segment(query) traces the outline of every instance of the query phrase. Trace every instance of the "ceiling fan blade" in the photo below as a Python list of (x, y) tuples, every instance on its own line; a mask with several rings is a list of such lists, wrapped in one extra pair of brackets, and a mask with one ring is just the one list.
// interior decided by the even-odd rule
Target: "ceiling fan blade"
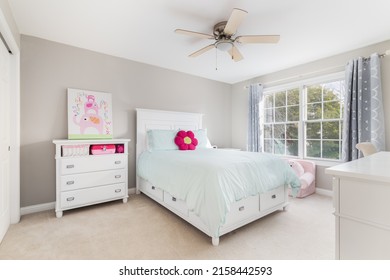
[(224, 29), (224, 33), (227, 35), (231, 35), (235, 34), (238, 27), (246, 15), (247, 13), (248, 12), (240, 9), (234, 8), (231, 15), (230, 16)]
[(240, 36), (236, 37), (235, 42), (242, 43), (276, 43), (279, 41), (280, 37), (279, 35), (243, 35), (245, 36)]
[(215, 48), (215, 46), (216, 45), (212, 44), (210, 45), (209, 45), (189, 55), (189, 57), (196, 57), (211, 49)]
[(243, 56), (242, 55), (237, 48), (233, 44), (233, 47), (228, 51), (230, 55), (235, 62), (237, 62), (243, 59)]
[(191, 31), (181, 29), (177, 29), (176, 28), (175, 33), (186, 35), (193, 36), (201, 38), (210, 39), (214, 39), (214, 35), (213, 35), (202, 33)]

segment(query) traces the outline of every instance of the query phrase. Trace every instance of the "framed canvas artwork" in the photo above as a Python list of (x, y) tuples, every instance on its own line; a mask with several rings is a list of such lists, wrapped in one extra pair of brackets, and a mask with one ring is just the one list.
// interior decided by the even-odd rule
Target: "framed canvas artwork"
[(113, 139), (112, 107), (112, 101), (110, 93), (92, 91), (80, 89), (76, 89), (68, 88), (67, 92), (68, 98), (68, 139)]

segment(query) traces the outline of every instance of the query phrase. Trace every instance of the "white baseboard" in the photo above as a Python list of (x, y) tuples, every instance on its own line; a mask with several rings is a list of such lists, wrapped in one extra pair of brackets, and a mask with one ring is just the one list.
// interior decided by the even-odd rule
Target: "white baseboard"
[(24, 207), (23, 206), (20, 210), (21, 216), (25, 215), (39, 212), (44, 211), (55, 209), (55, 202), (51, 202), (49, 203), (40, 204)]
[(316, 188), (316, 193), (322, 195), (326, 196), (333, 197), (333, 191), (331, 190), (320, 188)]
[[(51, 202), (47, 203), (40, 204), (24, 207), (21, 208), (20, 211), (21, 216), (34, 213), (55, 209), (55, 202)], [(134, 187), (128, 189), (128, 194), (135, 194), (136, 192), (136, 188)]]

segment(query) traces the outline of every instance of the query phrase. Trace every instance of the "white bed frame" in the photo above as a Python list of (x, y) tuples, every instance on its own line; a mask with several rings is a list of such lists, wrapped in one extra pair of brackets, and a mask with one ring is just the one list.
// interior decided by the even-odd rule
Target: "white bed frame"
[[(219, 237), (240, 227), (271, 213), (280, 210), (286, 210), (288, 203), (288, 192), (287, 185), (279, 187), (269, 192), (246, 198), (231, 205), (231, 210), (226, 217), (226, 222), (220, 229), (220, 234), (217, 238), (210, 234), (208, 229), (198, 216), (188, 209), (185, 202), (175, 198), (168, 193), (150, 183), (142, 178), (137, 176), (136, 181), (136, 194), (143, 193), (199, 229), (212, 238), (212, 244), (216, 247), (219, 243)], [(138, 160), (139, 155), (147, 148), (146, 132), (151, 129), (171, 129), (194, 130), (202, 128), (202, 114), (142, 109), (136, 109), (137, 113), (136, 155)]]

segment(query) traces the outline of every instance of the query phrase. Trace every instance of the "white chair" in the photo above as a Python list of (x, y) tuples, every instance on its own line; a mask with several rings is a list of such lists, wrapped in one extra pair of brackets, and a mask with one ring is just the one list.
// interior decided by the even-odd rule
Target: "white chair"
[(377, 151), (374, 145), (370, 142), (363, 142), (356, 144), (356, 148), (362, 152), (364, 156), (368, 156), (377, 152)]

